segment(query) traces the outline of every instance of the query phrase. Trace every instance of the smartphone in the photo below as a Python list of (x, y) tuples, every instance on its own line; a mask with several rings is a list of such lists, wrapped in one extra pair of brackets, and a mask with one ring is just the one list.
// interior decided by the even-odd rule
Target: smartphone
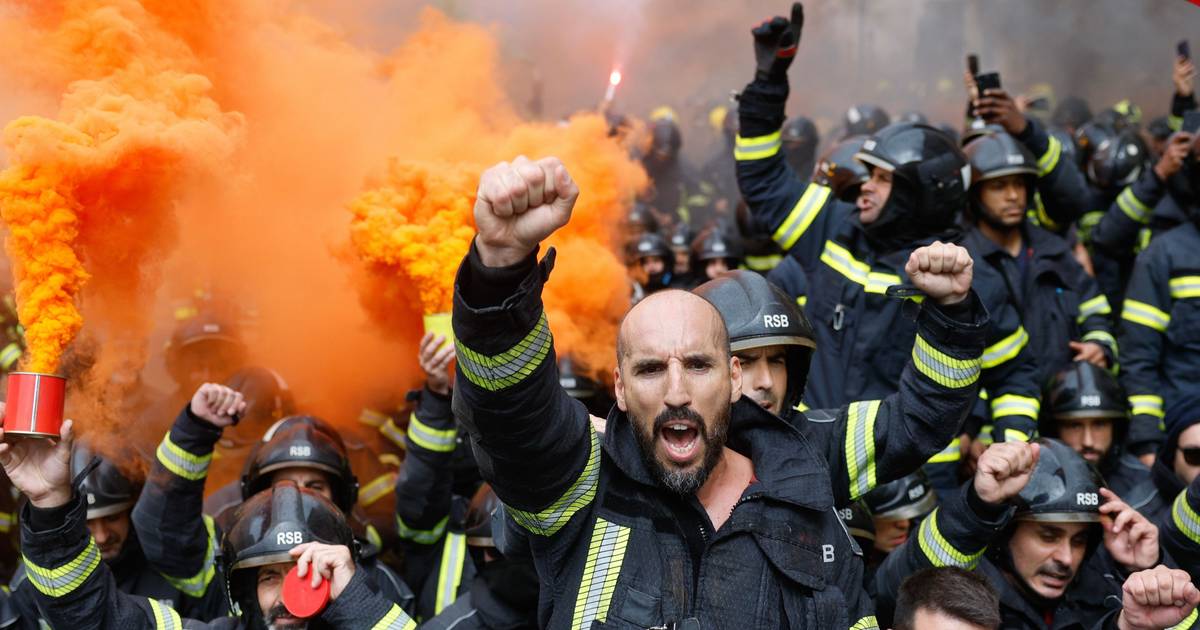
[(1190, 59), (1190, 46), (1188, 40), (1184, 39), (1185, 40), (1180, 40), (1177, 44), (1177, 55), (1185, 59)]
[(979, 74), (979, 58), (977, 54), (972, 53), (967, 55), (967, 61), (968, 71), (974, 76)]
[(1181, 131), (1193, 134), (1196, 134), (1200, 129), (1200, 110), (1190, 110), (1185, 112), (1182, 120)]
[(999, 73), (995, 72), (991, 72), (983, 74), (976, 74), (975, 79), (978, 90), (981, 95), (988, 89), (999, 89), (1001, 86)]

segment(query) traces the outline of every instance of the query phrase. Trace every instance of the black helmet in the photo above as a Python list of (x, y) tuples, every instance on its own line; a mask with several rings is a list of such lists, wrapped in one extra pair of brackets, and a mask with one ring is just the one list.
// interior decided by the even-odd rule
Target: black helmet
[(861, 150), (863, 143), (867, 140), (866, 136), (859, 135), (846, 138), (827, 150), (820, 158), (814, 172), (814, 182), (831, 188), (837, 198), (847, 202), (854, 202), (862, 184), (869, 179), (869, 173), (866, 167), (853, 157)]
[(686, 222), (680, 222), (671, 230), (668, 238), (669, 246), (673, 251), (690, 251), (691, 244), (693, 240), (693, 236), (691, 228)]
[(648, 232), (641, 235), (633, 244), (632, 258), (636, 261), (649, 257), (660, 257), (666, 259), (668, 272), (672, 269), (674, 258), (673, 253), (669, 245), (662, 235), (656, 232)]
[(710, 260), (721, 259), (729, 259), (740, 263), (744, 257), (744, 250), (738, 237), (717, 226), (711, 226), (700, 233), (693, 242), (691, 247), (693, 260), (703, 263)]
[(225, 582), (232, 610), (241, 612), (244, 621), (252, 628), (261, 627), (262, 618), (255, 587), (256, 572), (244, 570), (293, 560), (289, 552), (299, 544), (313, 541), (349, 547), (357, 556), (352, 532), (343, 514), (321, 495), (298, 487), (291, 481), (282, 481), (248, 499), (237, 508), (232, 520), (233, 525), (223, 538), (222, 549)]
[(168, 371), (176, 382), (184, 382), (186, 378), (186, 358), (192, 351), (221, 356), (220, 363), (228, 365), (230, 370), (238, 368), (244, 358), (246, 349), (238, 330), (232, 321), (206, 309), (180, 322), (172, 333), (165, 350), (165, 360)]
[(1036, 178), (1038, 174), (1037, 161), (1027, 148), (1006, 132), (1002, 131), (993, 131), (978, 137), (967, 144), (963, 149), (971, 165), (972, 186), (982, 181), (1016, 174)]
[(720, 313), (728, 329), (731, 351), (736, 352), (749, 349), (780, 345), (788, 346), (787, 361), (788, 385), (782, 413), (799, 403), (804, 389), (813, 351), (816, 346), (813, 327), (804, 313), (782, 290), (768, 282), (763, 276), (749, 271), (735, 269), (697, 287), (693, 291), (713, 304)]
[(898, 122), (905, 122), (927, 124), (928, 120), (924, 114), (915, 110), (912, 110), (901, 113), (896, 120)]
[(1093, 151), (1087, 164), (1086, 172), (1089, 180), (1095, 185), (1103, 189), (1118, 190), (1133, 183), (1139, 177), (1148, 157), (1145, 145), (1137, 132), (1131, 130), (1122, 132), (1112, 138), (1105, 139)]
[(850, 107), (846, 112), (843, 119), (844, 137), (856, 135), (872, 135), (890, 124), (890, 117), (880, 106), (869, 104), (860, 104)]
[(1041, 447), (1037, 465), (1028, 483), (1017, 498), (1016, 519), (1052, 522), (1099, 522), (1100, 488), (1104, 485), (1100, 473), (1078, 453), (1060, 441), (1048, 438), (1040, 438), (1036, 441)]
[(92, 452), (89, 448), (80, 442), (72, 453), (71, 470), (72, 475), (77, 475), (85, 469), (95, 457), (99, 463), (83, 478), (79, 488), (80, 495), (85, 499), (87, 507), (86, 519), (91, 520), (116, 514), (132, 508), (139, 495), (139, 488), (108, 459)]
[(496, 547), (492, 530), (493, 515), (501, 503), (489, 484), (484, 483), (477, 490), (471, 500), (467, 512), (465, 526), (466, 541), (468, 545), (480, 547)]
[(878, 486), (865, 495), (863, 499), (873, 517), (889, 520), (902, 520), (918, 518), (931, 512), (937, 505), (936, 496), (927, 476), (921, 469), (899, 479)]
[(677, 156), (681, 148), (682, 138), (678, 125), (673, 117), (664, 116), (653, 120), (651, 124), (651, 153), (662, 152), (672, 157)]
[(1058, 425), (1056, 420), (1079, 418), (1110, 418), (1116, 420), (1114, 444), (1121, 443), (1128, 424), (1128, 405), (1125, 393), (1118, 381), (1109, 371), (1084, 361), (1076, 361), (1058, 373), (1051, 382), (1040, 422), (1039, 433), (1049, 437), (1058, 437)]
[(270, 486), (271, 472), (287, 468), (307, 468), (321, 471), (331, 475), (333, 502), (347, 514), (352, 509), (357, 499), (359, 484), (351, 469), (345, 445), (339, 433), (326, 422), (313, 416), (297, 415), (283, 418), (270, 427), (248, 457), (241, 480), (242, 498), (246, 500)]
[(1099, 123), (1113, 129), (1119, 133), (1128, 130), (1136, 130), (1141, 124), (1142, 115), (1141, 108), (1127, 99), (1123, 99), (1108, 109), (1104, 110), (1097, 114), (1095, 120)]
[(927, 125), (911, 123), (894, 123), (866, 140), (855, 158), (870, 167), (881, 168), (894, 173), (892, 191), (878, 218), (868, 226), (868, 235), (894, 242), (908, 241), (952, 228), (959, 214), (967, 205), (967, 192), (970, 180), (970, 166), (964, 154), (951, 138), (941, 131)]
[(295, 413), (295, 403), (293, 395), (287, 383), (280, 374), (273, 370), (261, 367), (248, 367), (236, 372), (226, 380), (225, 385), (243, 394), (247, 404), (247, 408), (238, 426), (254, 425), (255, 421), (271, 423)]
[(876, 535), (874, 524), (870, 511), (863, 501), (858, 500), (845, 507), (837, 508), (837, 512), (848, 532), (855, 540), (861, 549), (868, 550), (873, 548)]
[(658, 223), (648, 205), (639, 201), (634, 204), (625, 216), (624, 223), (624, 230), (632, 234), (650, 233), (658, 231)]
[(1150, 120), (1147, 126), (1147, 131), (1153, 139), (1160, 141), (1166, 141), (1174, 132), (1170, 125), (1169, 117), (1165, 116), (1160, 116)]
[(1078, 162), (1081, 168), (1085, 168), (1090, 160), (1093, 152), (1105, 141), (1116, 136), (1116, 132), (1109, 127), (1102, 125), (1095, 121), (1091, 121), (1077, 128), (1074, 134), (1075, 144), (1077, 148)]
[(812, 171), (817, 148), (819, 141), (819, 135), (815, 124), (809, 119), (805, 117), (795, 117), (787, 120), (782, 129), (781, 137), (785, 158), (794, 171), (802, 178), (807, 178)]
[(1092, 120), (1092, 113), (1088, 104), (1084, 99), (1076, 96), (1067, 96), (1059, 103), (1052, 113), (1051, 122), (1056, 126), (1071, 129), (1077, 129)]

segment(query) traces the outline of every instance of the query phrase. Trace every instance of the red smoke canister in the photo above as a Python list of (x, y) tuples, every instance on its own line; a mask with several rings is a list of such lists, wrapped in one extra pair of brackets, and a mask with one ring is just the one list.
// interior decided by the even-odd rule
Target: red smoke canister
[(5, 438), (16, 437), (59, 438), (64, 412), (65, 378), (55, 375), (26, 372), (14, 372), (9, 374), (8, 387), (8, 394), (3, 422)]
[(293, 615), (298, 618), (304, 619), (313, 617), (321, 613), (329, 601), (330, 597), (330, 581), (324, 578), (315, 590), (311, 585), (311, 580), (313, 568), (310, 563), (309, 575), (303, 579), (298, 576), (298, 566), (293, 566), (285, 576), (283, 586), (282, 597), (285, 608)]

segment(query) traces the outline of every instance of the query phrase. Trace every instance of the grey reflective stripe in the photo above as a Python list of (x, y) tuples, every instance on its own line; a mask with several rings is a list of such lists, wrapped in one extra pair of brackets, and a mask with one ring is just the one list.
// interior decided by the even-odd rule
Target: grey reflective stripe
[(456, 428), (439, 430), (424, 424), (414, 412), (410, 418), (408, 429), (408, 435), (417, 445), (436, 452), (445, 452), (454, 451), (456, 444)]
[(1016, 398), (1000, 399), (996, 400), (992, 407), (993, 416), (1002, 415), (1026, 415), (1035, 416), (1039, 413), (1039, 408), (1032, 400), (1021, 397)]
[(1177, 497), (1174, 503), (1172, 513), (1173, 519), (1176, 526), (1184, 535), (1194, 543), (1200, 544), (1200, 516), (1195, 512), (1187, 501), (1187, 491), (1183, 490)]
[(163, 439), (157, 450), (157, 456), (160, 463), (171, 472), (183, 478), (194, 481), (205, 478), (212, 457), (211, 453), (204, 455), (195, 455), (172, 442), (169, 432)]
[(460, 586), (462, 573), (466, 552), (466, 538), (464, 534), (451, 532), (447, 535), (444, 548), (437, 586), (438, 591), (435, 603), (435, 614), (439, 614), (453, 603), (457, 598), (457, 592)]
[(497, 391), (519, 384), (543, 363), (549, 352), (552, 342), (552, 337), (544, 311), (534, 328), (521, 340), (511, 348), (500, 354), (492, 356), (484, 355), (472, 350), (457, 340), (455, 341), (459, 368), (470, 382), (483, 389), (490, 391)]
[(154, 616), (157, 630), (182, 630), (182, 620), (176, 611), (169, 606), (152, 598), (148, 598), (152, 612)]
[(918, 370), (930, 377), (936, 382), (944, 386), (959, 388), (975, 383), (981, 371), (981, 359), (957, 359), (943, 353), (934, 354), (935, 349), (925, 341), (922, 337), (918, 336), (913, 348), (915, 357), (918, 362)]
[(629, 528), (617, 525), (598, 518), (595, 522), (579, 590), (578, 592), (571, 626), (573, 630), (584, 630), (591, 627), (594, 621), (605, 622), (621, 569), (630, 533)]
[(27, 576), (31, 583), (41, 592), (50, 598), (58, 598), (68, 595), (81, 585), (91, 574), (100, 563), (100, 553), (93, 539), (89, 538), (88, 543), (84, 550), (73, 559), (64, 565), (53, 569), (44, 568), (34, 564), (26, 557), (24, 561), (27, 571)]
[(971, 554), (964, 553), (953, 547), (948, 540), (941, 535), (937, 523), (940, 516), (940, 508), (936, 508), (922, 523), (919, 532), (919, 544), (924, 554), (935, 567), (953, 566), (972, 569), (976, 566), (984, 550)]
[(859, 401), (850, 404), (847, 411), (849, 425), (846, 438), (851, 441), (846, 445), (847, 457), (847, 466), (852, 498), (862, 497), (874, 488), (876, 477), (875, 466), (874, 421), (880, 405), (880, 401)]
[(442, 519), (432, 528), (428, 530), (418, 530), (410, 527), (397, 515), (397, 534), (401, 539), (410, 540), (419, 544), (431, 545), (440, 540), (446, 529), (449, 517), (447, 516)]
[(601, 450), (598, 435), (589, 422), (588, 429), (590, 436), (590, 447), (589, 460), (574, 483), (560, 499), (541, 512), (526, 512), (509, 507), (508, 511), (514, 521), (531, 532), (546, 536), (551, 536), (558, 532), (571, 518), (577, 512), (588, 505), (594, 500), (599, 479), (601, 455)]

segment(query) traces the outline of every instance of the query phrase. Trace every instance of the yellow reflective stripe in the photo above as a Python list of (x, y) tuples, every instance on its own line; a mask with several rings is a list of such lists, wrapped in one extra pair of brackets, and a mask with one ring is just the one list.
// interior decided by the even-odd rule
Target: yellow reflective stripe
[(1050, 173), (1057, 165), (1061, 156), (1062, 148), (1061, 144), (1058, 139), (1053, 136), (1049, 136), (1048, 147), (1046, 151), (1038, 160), (1037, 164), (1039, 173), (1039, 177), (1043, 177)]
[(573, 630), (583, 630), (591, 628), (595, 621), (605, 622), (611, 601), (620, 573), (631, 529), (597, 518), (594, 525), (579, 589), (578, 588), (571, 626)]
[(1031, 436), (1019, 430), (1010, 428), (1006, 428), (1004, 431), (1005, 442), (1030, 442)]
[(183, 626), (180, 616), (173, 608), (158, 601), (152, 598), (147, 598), (151, 609), (155, 619), (155, 628), (158, 630), (182, 630)]
[(383, 412), (368, 408), (363, 408), (360, 412), (358, 420), (359, 423), (378, 428), (386, 422), (391, 419), (390, 415)]
[(0, 512), (0, 533), (10, 533), (12, 526), (15, 522), (15, 514), (10, 512)]
[(383, 543), (382, 538), (375, 526), (369, 523), (366, 526), (366, 535), (367, 541), (378, 549), (383, 549)]
[(213, 518), (207, 515), (202, 516), (207, 533), (207, 543), (204, 561), (199, 572), (191, 577), (181, 578), (163, 574), (164, 579), (175, 588), (187, 595), (194, 597), (203, 597), (215, 575), (215, 564), (217, 544), (215, 524)]
[(1017, 330), (1003, 339), (985, 349), (982, 358), (982, 369), (990, 369), (996, 367), (1016, 357), (1029, 341), (1029, 335), (1022, 325)]
[(1170, 322), (1169, 314), (1149, 304), (1126, 298), (1122, 314), (1122, 319), (1145, 326), (1160, 332), (1165, 332)]
[(1082, 336), (1081, 340), (1086, 342), (1089, 341), (1100, 343), (1109, 347), (1115, 356), (1118, 352), (1118, 343), (1115, 337), (1109, 332), (1102, 330), (1094, 330), (1086, 333)]
[(1077, 322), (1081, 324), (1088, 318), (1097, 315), (1106, 315), (1112, 312), (1111, 307), (1105, 295), (1101, 294), (1082, 303), (1079, 308), (1079, 312), (1077, 318)]
[(1200, 608), (1193, 608), (1190, 614), (1186, 617), (1178, 624), (1170, 627), (1164, 630), (1189, 630), (1194, 628), (1194, 625), (1200, 615)]
[(734, 155), (736, 160), (741, 161), (761, 160), (772, 156), (778, 153), (782, 145), (781, 130), (771, 134), (748, 138), (736, 135)]
[(1164, 418), (1164, 402), (1162, 396), (1146, 394), (1148, 395), (1129, 395), (1129, 401), (1133, 415), (1149, 415), (1160, 419)]
[(1173, 299), (1181, 299), (1196, 298), (1200, 297), (1200, 276), (1181, 276), (1169, 279), (1170, 294)]
[(598, 435), (590, 423), (588, 423), (590, 449), (588, 461), (576, 480), (559, 499), (545, 509), (538, 512), (528, 512), (509, 507), (508, 512), (511, 518), (517, 523), (533, 533), (545, 536), (551, 536), (558, 532), (581, 509), (587, 506), (594, 500), (599, 479), (601, 452)]
[(398, 475), (396, 472), (387, 472), (377, 477), (362, 487), (359, 493), (358, 504), (363, 507), (369, 506), (393, 491)]
[(912, 356), (914, 368), (941, 386), (952, 388), (960, 388), (969, 386), (977, 382), (981, 371), (981, 358), (977, 357), (973, 359), (957, 359), (939, 350), (918, 334), (914, 343)]
[(885, 294), (888, 288), (901, 282), (900, 277), (895, 274), (871, 271), (869, 265), (856, 259), (846, 248), (833, 241), (827, 241), (820, 257), (821, 261), (849, 280), (864, 287), (866, 293)]
[(466, 538), (465, 534), (452, 532), (447, 535), (443, 549), (437, 587), (435, 603), (435, 614), (441, 613), (444, 609), (452, 604), (457, 597), (463, 571), (463, 567), (467, 557)]
[(768, 271), (775, 268), (782, 260), (782, 255), (776, 254), (771, 255), (755, 256), (749, 255), (744, 258), (744, 264), (746, 268), (756, 271)]
[(398, 605), (393, 604), (387, 614), (372, 626), (370, 630), (415, 630), (416, 624)]
[(1149, 222), (1152, 212), (1152, 208), (1140, 201), (1133, 192), (1131, 187), (1126, 187), (1116, 198), (1117, 205), (1129, 218), (1136, 222), (1144, 224)]
[(876, 486), (875, 439), (874, 426), (881, 400), (852, 402), (847, 409), (848, 422), (844, 444), (851, 500), (856, 500), (866, 494)]
[(937, 463), (956, 462), (961, 460), (961, 442), (960, 438), (954, 438), (949, 445), (931, 457), (927, 463)]
[(171, 441), (169, 432), (164, 437), (156, 451), (157, 460), (169, 471), (182, 478), (192, 481), (202, 480), (206, 477), (207, 471), (212, 459), (212, 453), (202, 456), (194, 455)]
[(1179, 116), (1173, 114), (1169, 114), (1167, 118), (1168, 125), (1172, 132), (1177, 132), (1181, 130), (1182, 126), (1183, 118)]
[(1195, 543), (1200, 544), (1200, 515), (1191, 506), (1187, 501), (1187, 489), (1180, 492), (1174, 502), (1172, 513), (1172, 518), (1177, 528), (1189, 539)]
[[(1023, 396), (1015, 394), (1007, 394), (998, 397), (991, 401), (992, 418), (1008, 416), (1026, 416), (1037, 419), (1040, 408), (1040, 401), (1036, 398)], [(1027, 435), (1022, 441), (1028, 441)]]
[(409, 527), (399, 516), (396, 517), (397, 527), (397, 533), (399, 538), (417, 543), (417, 544), (430, 545), (434, 544), (440, 540), (445, 532), (449, 517), (448, 515), (440, 520), (433, 528), (426, 530), (420, 530)]
[(879, 625), (874, 615), (860, 618), (854, 625), (853, 624), (848, 630), (879, 630)]
[(93, 538), (89, 537), (87, 544), (79, 554), (62, 566), (54, 568), (47, 568), (36, 565), (26, 556), (22, 555), (27, 571), (27, 577), (37, 590), (51, 598), (65, 597), (77, 589), (93, 572), (99, 564), (101, 556)]
[(403, 450), (407, 450), (407, 445), (405, 441), (405, 433), (395, 424), (394, 419), (390, 418), (379, 428), (380, 433), (390, 441), (398, 446)]
[(795, 411), (804, 412), (810, 410), (809, 406), (802, 401), (799, 401), (794, 407)]
[(1048, 213), (1041, 198), (1040, 192), (1035, 191), (1034, 196), (1034, 203), (1035, 209), (1029, 211), (1027, 215), (1032, 214), (1035, 218), (1037, 224), (1046, 229), (1055, 232), (1060, 231), (1061, 227)]
[(920, 547), (926, 557), (934, 567), (956, 566), (970, 570), (975, 568), (987, 547), (974, 553), (968, 553), (957, 549), (941, 534), (937, 523), (940, 513), (940, 507), (934, 510), (921, 524), (918, 537)]
[(772, 239), (785, 251), (790, 249), (804, 234), (822, 210), (831, 193), (831, 189), (814, 183), (810, 183), (787, 217), (772, 235)]
[(13, 342), (4, 347), (0, 352), (0, 369), (8, 370), (18, 361), (21, 356), (22, 352), (21, 346), (17, 343)]
[(415, 444), (430, 451), (439, 452), (452, 452), (456, 445), (456, 428), (436, 429), (420, 421), (417, 415), (413, 413), (410, 418), (407, 433), (408, 437)]
[(799, 307), (803, 309), (806, 305), (807, 301), (807, 295), (801, 295), (796, 298), (796, 302)]
[(489, 391), (498, 391), (521, 383), (541, 365), (547, 357), (552, 346), (552, 336), (544, 310), (535, 326), (513, 347), (497, 355), (485, 355), (475, 352), (456, 339), (455, 344), (457, 353), (458, 369), (472, 384)]
[(993, 434), (994, 430), (994, 425), (983, 425), (976, 437), (976, 441), (989, 445), (994, 442)]

